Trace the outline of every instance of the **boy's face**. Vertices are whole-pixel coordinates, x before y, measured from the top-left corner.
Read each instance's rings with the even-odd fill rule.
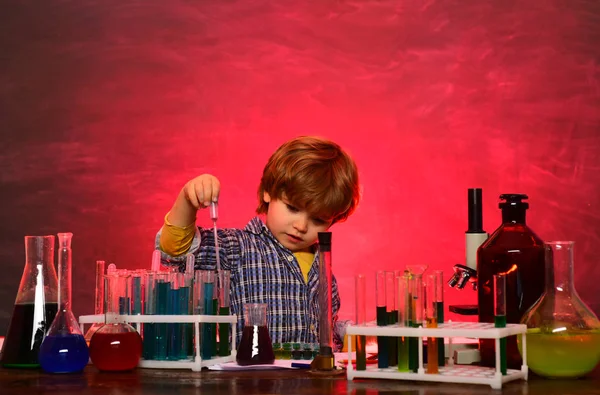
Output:
[[[266,225],[278,241],[284,246],[293,252],[306,251],[310,251],[311,246],[317,241],[318,233],[326,231],[331,225],[331,221],[313,217],[308,213],[295,207],[283,197],[279,199],[272,198],[265,192],[263,196],[264,201],[269,203],[266,219]]]

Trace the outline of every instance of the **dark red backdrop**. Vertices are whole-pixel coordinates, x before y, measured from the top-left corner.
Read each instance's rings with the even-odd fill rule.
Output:
[[[531,196],[530,225],[545,239],[572,239],[577,242],[576,286],[584,300],[600,313],[598,250],[600,163],[600,3],[594,0],[494,1],[467,0],[295,1],[187,1],[176,0],[2,1],[0,16],[0,183],[2,194],[0,249],[0,334],[5,333],[24,262],[23,235],[73,231],[75,314],[92,313],[94,260],[102,258],[128,268],[149,267],[155,233],[184,181],[206,171],[222,178],[221,226],[243,226],[254,213],[256,187],[267,156],[286,139],[301,134],[317,134],[337,140],[357,158],[365,194],[358,212],[347,223],[334,227],[334,269],[341,287],[343,318],[353,318],[353,275],[364,270],[374,285],[374,269],[398,269],[409,263],[425,263],[450,275],[452,265],[464,260],[465,200],[467,187],[484,187],[486,230],[491,231],[500,223],[496,197],[503,192],[525,192]],[[447,290],[447,303],[474,301],[474,293]],[[208,214],[202,214],[199,222],[208,224]]]

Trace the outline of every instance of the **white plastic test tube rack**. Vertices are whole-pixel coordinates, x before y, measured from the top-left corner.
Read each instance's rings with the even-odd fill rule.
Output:
[[[204,367],[235,361],[237,353],[235,346],[236,344],[236,331],[237,317],[234,315],[227,316],[211,315],[119,315],[119,322],[129,323],[140,333],[139,325],[142,323],[194,323],[194,344],[200,344],[200,323],[228,323],[232,325],[231,330],[232,335],[231,346],[231,352],[229,356],[220,357],[216,357],[209,359],[201,359],[201,347],[194,347],[194,351],[195,355],[193,359],[185,360],[140,360],[138,367],[143,368],[168,369],[190,369],[193,371],[199,371]],[[87,315],[79,317],[80,326],[85,333],[83,324],[105,323],[105,314],[98,315]]]
[[[418,372],[399,372],[396,366],[381,369],[376,366],[367,366],[366,370],[356,370],[350,362],[347,367],[347,379],[352,380],[356,378],[374,378],[421,381],[455,383],[482,384],[488,384],[494,389],[501,389],[504,383],[519,379],[527,380],[528,374],[526,347],[526,325],[518,324],[507,324],[505,328],[495,328],[493,323],[461,322],[447,322],[435,328],[387,326],[377,326],[373,321],[363,326],[351,325],[345,329],[348,336],[348,360],[352,360],[352,354],[353,336],[360,335],[372,336],[407,337],[418,337]],[[457,365],[453,364],[452,339],[456,337],[495,339],[496,359],[495,368],[467,365]],[[445,367],[440,366],[438,374],[427,374],[423,362],[423,337],[449,338],[449,353],[450,357]],[[520,334],[522,341],[523,363],[520,370],[508,369],[506,375],[502,375],[500,368],[500,338]]]

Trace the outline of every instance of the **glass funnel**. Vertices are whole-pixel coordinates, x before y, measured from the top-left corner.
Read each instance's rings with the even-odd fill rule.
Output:
[[[88,347],[81,330],[71,310],[71,280],[72,252],[71,245],[73,233],[58,233],[59,247],[58,263],[59,277],[59,295],[58,299],[59,309],[40,348],[39,359],[42,369],[50,373],[69,373],[82,371],[89,361],[89,354]]]
[[[275,358],[269,333],[267,325],[267,304],[261,303],[252,303],[250,304],[244,304],[244,326],[240,343],[236,358],[238,365],[244,365],[272,364]]]
[[[521,322],[527,325],[527,363],[532,371],[539,375],[551,378],[573,378],[580,377],[593,370],[600,359],[600,323],[597,317],[580,298],[575,289],[573,279],[574,241],[556,241],[545,243],[546,281],[545,290],[541,297],[525,314]],[[522,344],[519,342],[519,350],[522,354]]]
[[[122,315],[130,315],[131,303],[130,292],[128,286],[128,275],[114,273],[105,276],[107,285],[105,290],[107,295],[106,316],[105,325],[96,331],[90,340],[90,357],[94,365],[101,371],[126,371],[134,369],[137,365],[140,359],[142,351],[142,340],[138,332],[130,325],[123,321]]]
[[[54,250],[55,236],[50,235],[46,236],[25,236],[25,249],[26,257],[24,270],[21,279],[7,335],[3,343],[2,356],[0,362],[4,367],[23,368],[36,368],[40,367],[38,357],[39,349],[46,333],[58,310],[57,295],[58,288],[56,271],[54,265]]]

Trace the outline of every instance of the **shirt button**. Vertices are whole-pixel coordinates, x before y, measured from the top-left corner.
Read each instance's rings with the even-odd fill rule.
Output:
[[[288,261],[292,262],[294,258],[292,258],[294,257],[290,255],[287,257]]]
[[[310,330],[313,331],[315,330],[315,328],[314,324],[311,324],[310,326]]]

